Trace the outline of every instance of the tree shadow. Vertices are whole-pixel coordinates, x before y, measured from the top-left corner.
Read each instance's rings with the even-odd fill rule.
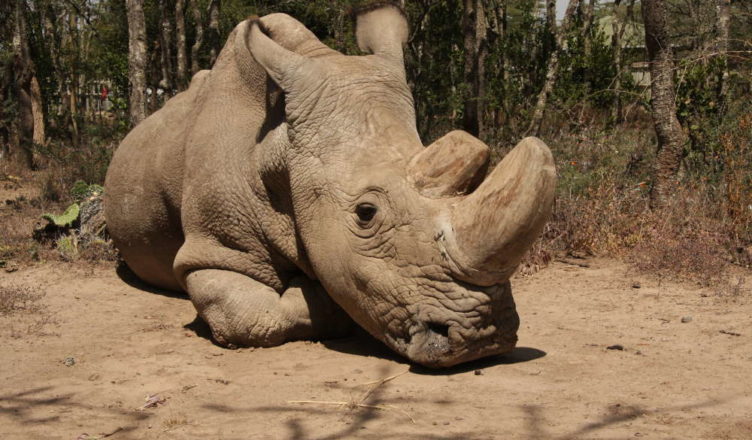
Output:
[[[117,266],[116,273],[119,278],[129,286],[139,290],[172,298],[176,298],[188,300],[190,298],[183,292],[174,291],[158,288],[146,283],[139,278],[122,260]]]
[[[60,395],[56,394],[50,397],[44,395],[54,390],[52,386],[42,386],[15,393],[0,395],[0,413],[16,421],[22,425],[45,425],[59,421],[60,416],[34,417],[32,413],[38,409],[44,409],[46,413],[56,407],[69,409],[74,408],[79,408],[91,411],[104,411],[129,418],[131,422],[138,422],[150,418],[153,414],[139,411],[89,405],[73,400],[74,395],[70,393]],[[135,423],[127,426],[120,426],[117,431],[118,433],[133,431],[138,427]]]
[[[729,397],[724,399],[711,399],[701,402],[683,405],[669,406],[660,408],[650,409],[637,405],[624,405],[618,404],[607,406],[607,414],[597,421],[586,424],[570,433],[558,436],[548,432],[544,428],[547,424],[542,408],[536,405],[525,405],[521,408],[527,415],[527,429],[530,438],[548,438],[558,440],[575,440],[583,438],[605,428],[624,422],[631,421],[644,416],[705,408],[731,401],[735,397]]]
[[[405,431],[408,426],[414,431],[416,426],[412,417],[405,409],[405,403],[421,403],[419,399],[402,396],[390,397],[385,395],[392,382],[384,381],[377,382],[348,388],[336,387],[344,391],[352,391],[358,388],[362,389],[359,395],[338,401],[327,400],[291,401],[284,405],[242,408],[223,405],[203,405],[206,410],[221,412],[264,412],[276,415],[285,414],[305,414],[302,416],[294,417],[284,422],[289,434],[285,438],[291,440],[327,440],[357,438],[390,439],[426,439],[445,440],[461,438],[466,439],[476,438],[480,433],[466,432],[444,435],[424,431],[411,434]],[[345,426],[327,434],[318,435],[305,425],[305,420],[319,420],[326,416],[346,417]],[[381,419],[388,419],[388,424],[380,426],[378,430],[367,431],[366,423]],[[379,375],[386,378],[391,374],[389,365],[384,365],[380,368]],[[453,402],[444,400],[435,403],[447,405]],[[364,386],[371,384],[370,389]]]

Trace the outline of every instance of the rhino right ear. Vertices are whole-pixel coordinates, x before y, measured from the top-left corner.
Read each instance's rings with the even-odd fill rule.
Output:
[[[354,11],[356,26],[356,37],[359,48],[364,51],[389,58],[403,65],[403,47],[406,43],[408,38],[408,24],[403,9],[397,4],[391,1],[373,2],[367,6]]]
[[[295,77],[303,67],[311,61],[308,58],[291,51],[278,44],[266,35],[262,29],[262,24],[260,19],[256,18],[251,20],[249,27],[250,28],[246,35],[247,46],[254,59],[262,66],[274,82],[284,90],[288,91],[294,82]]]

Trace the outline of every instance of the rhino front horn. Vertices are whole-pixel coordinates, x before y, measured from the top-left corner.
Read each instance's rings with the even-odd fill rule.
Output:
[[[507,280],[515,270],[524,254],[541,232],[552,210],[556,181],[555,165],[550,150],[540,139],[529,137],[524,139],[505,157],[476,190],[453,205],[450,210],[450,216],[441,239],[452,262],[458,279],[477,285],[488,286]]]

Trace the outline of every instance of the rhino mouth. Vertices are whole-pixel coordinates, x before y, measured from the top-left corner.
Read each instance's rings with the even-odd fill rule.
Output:
[[[496,296],[491,307],[487,305],[459,314],[430,307],[421,307],[406,324],[402,335],[386,335],[386,343],[413,362],[429,368],[443,368],[507,352],[516,346],[519,319],[508,285],[494,286]],[[490,310],[482,315],[477,309]],[[420,319],[426,316],[432,316],[426,319]]]

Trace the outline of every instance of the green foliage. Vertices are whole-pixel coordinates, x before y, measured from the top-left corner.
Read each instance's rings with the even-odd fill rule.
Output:
[[[56,240],[55,245],[56,248],[62,258],[67,261],[72,261],[77,257],[79,253],[79,249],[78,240],[75,235],[63,235]]]
[[[101,185],[95,184],[88,184],[81,180],[77,180],[73,185],[70,192],[74,200],[79,203],[93,196],[97,196],[103,193],[104,189]]]
[[[73,226],[74,222],[78,219],[80,211],[80,207],[78,203],[72,203],[65,211],[65,212],[59,215],[48,213],[42,215],[42,218],[48,221],[50,224],[60,228],[68,228]]]

